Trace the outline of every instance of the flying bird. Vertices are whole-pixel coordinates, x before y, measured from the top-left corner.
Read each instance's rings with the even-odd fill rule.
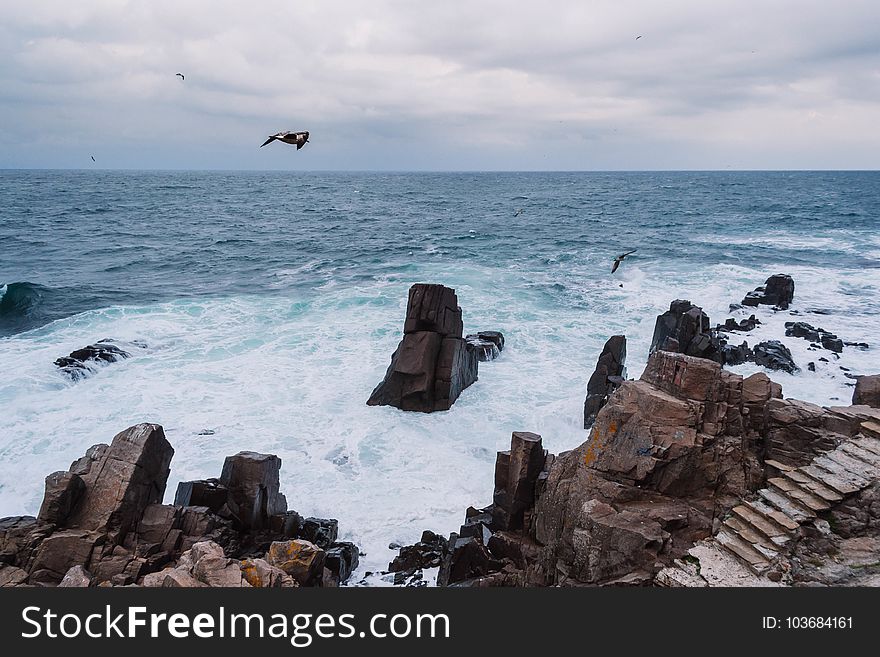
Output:
[[[636,37],[635,40],[637,40],[643,37],[641,36],[643,35],[640,35]]]
[[[96,162],[96,161],[93,155],[91,156],[90,156],[92,161],[95,162]]]
[[[518,208],[515,212],[514,217],[519,216],[523,211],[523,209],[522,208]]]
[[[612,274],[615,273],[618,268],[625,258],[630,255],[637,251],[637,249],[617,256],[614,260],[611,271]]]
[[[185,76],[181,73],[179,72],[175,74],[175,75],[180,77],[183,82],[185,80]]]
[[[268,139],[260,146],[262,147],[276,140],[278,140],[291,145],[296,145],[298,151],[300,149],[309,141],[309,131],[295,132],[285,131],[269,136]]]

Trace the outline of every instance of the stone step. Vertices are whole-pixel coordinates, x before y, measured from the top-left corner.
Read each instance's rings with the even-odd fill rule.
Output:
[[[865,450],[877,455],[880,455],[880,438],[862,434],[850,440],[856,444],[857,444]]]
[[[771,560],[778,556],[779,546],[775,545],[764,535],[749,523],[743,520],[738,515],[731,515],[723,522],[729,531],[743,539],[749,543],[764,557]]]
[[[791,518],[799,524],[815,517],[815,512],[793,500],[780,491],[770,488],[766,488],[758,491],[759,496],[772,506]]]
[[[806,507],[815,513],[827,510],[831,505],[825,500],[813,494],[804,488],[789,479],[780,477],[768,479],[768,482],[771,486],[795,501]]]
[[[865,421],[861,423],[861,431],[864,435],[878,439],[880,439],[880,422],[872,421]]]
[[[831,488],[844,496],[852,494],[861,490],[862,486],[853,482],[845,471],[842,476],[825,468],[818,467],[815,460],[812,464],[806,466],[802,466],[799,470]]]
[[[727,531],[726,529],[722,529],[715,537],[717,542],[728,551],[749,567],[752,572],[760,575],[768,570],[771,562],[767,559],[750,544],[741,538]]]
[[[861,488],[867,486],[876,476],[873,471],[876,470],[863,462],[853,458],[838,450],[834,450],[814,459],[813,463],[823,468],[836,472],[828,462],[832,462],[837,464],[841,475],[849,476]]]
[[[658,572],[655,578],[655,582],[659,585],[665,587],[685,587],[689,588],[696,587],[707,587],[708,583],[701,577],[684,570],[676,565],[664,568]]]
[[[791,533],[800,528],[800,524],[785,514],[759,500],[747,501],[746,505],[757,513],[773,520],[778,525],[786,529]]]
[[[831,503],[835,503],[842,500],[843,496],[800,470],[790,470],[782,473],[782,476],[793,481],[812,493]]]
[[[765,465],[776,470],[781,473],[789,471],[794,469],[794,467],[780,462],[776,460],[772,459],[768,459],[765,461]]]
[[[862,446],[857,441],[852,440],[844,442],[840,445],[839,449],[848,455],[860,460],[872,466],[875,470],[880,468],[880,454],[876,454]]]
[[[740,505],[732,509],[732,514],[740,518],[742,522],[747,523],[764,537],[765,543],[770,545],[779,547],[785,545],[790,539],[793,533],[789,529],[781,525],[774,519],[762,513],[747,505]]]

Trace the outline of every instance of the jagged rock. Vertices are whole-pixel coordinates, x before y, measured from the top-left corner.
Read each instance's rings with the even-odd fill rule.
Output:
[[[178,506],[204,506],[214,513],[219,512],[227,502],[228,490],[216,479],[179,482],[175,497],[174,504]]]
[[[733,318],[728,318],[723,325],[718,325],[716,328],[717,331],[723,331],[728,332],[733,331],[750,332],[762,323],[754,315],[750,315],[749,317],[738,322]]]
[[[787,309],[791,303],[794,295],[794,282],[791,276],[786,274],[776,274],[771,276],[766,280],[765,284],[748,293],[741,303],[746,306],[758,306],[759,304],[770,305],[782,310]]]
[[[348,542],[335,542],[326,551],[326,555],[324,565],[325,574],[324,581],[324,586],[328,585],[328,572],[330,581],[337,586],[346,582],[357,567],[359,562],[359,552],[358,548],[354,543]]]
[[[337,539],[338,531],[338,521],[334,519],[326,519],[310,517],[303,520],[300,528],[297,533],[297,537],[314,544],[323,549],[329,548]]]
[[[34,553],[41,543],[54,529],[53,525],[30,516],[17,516],[0,519],[0,563],[21,568],[26,568],[33,558]]]
[[[56,359],[53,363],[75,381],[80,379],[92,372],[96,363],[101,362],[110,363],[130,357],[130,353],[125,351],[108,340],[102,340],[83,348],[75,350],[67,356]]]
[[[852,400],[853,405],[866,405],[875,408],[880,408],[880,375],[866,375],[857,377]]]
[[[497,331],[482,331],[475,334],[468,334],[465,339],[469,348],[475,351],[479,361],[489,361],[493,360],[499,356],[504,347],[505,342],[503,334]]]
[[[44,498],[38,516],[40,520],[60,526],[64,526],[70,514],[77,504],[85,491],[85,484],[79,476],[67,471],[59,471],[46,476]]]
[[[840,354],[843,350],[844,342],[835,335],[820,328],[816,327],[804,322],[785,322],[785,332],[786,336],[803,338],[814,343],[820,343],[825,348]]]
[[[257,530],[268,528],[271,515],[283,514],[288,510],[285,496],[279,492],[279,475],[281,460],[277,456],[245,451],[226,458],[219,483],[228,490],[227,505],[235,521],[244,529]]]
[[[442,536],[426,529],[422,534],[420,541],[410,546],[399,547],[399,555],[389,564],[388,571],[393,572],[400,572],[411,573],[421,569],[439,566],[448,548],[448,541]]]
[[[748,343],[744,341],[740,345],[736,346],[726,344],[721,347],[724,365],[737,365],[754,360],[754,354],[751,348],[749,348]]]
[[[596,367],[587,384],[587,394],[584,407],[584,427],[587,428],[592,425],[593,421],[613,390],[620,384],[615,381],[620,381],[625,375],[626,339],[625,335],[614,335],[606,342],[598,359]]]
[[[91,582],[91,574],[80,565],[77,565],[70,568],[64,576],[58,586],[61,587],[76,587],[80,588],[89,587]]]
[[[495,487],[491,512],[493,519],[493,528],[503,530],[523,528],[525,511],[533,505],[536,483],[545,463],[546,453],[542,446],[541,436],[528,432],[512,432],[510,451],[499,452],[496,459],[495,478]]]
[[[326,556],[325,552],[312,543],[301,539],[296,539],[288,541],[272,543],[266,556],[266,560],[272,565],[280,569],[292,577],[301,586],[312,585],[321,578]]]
[[[450,549],[441,564],[437,579],[437,586],[446,586],[488,574],[492,568],[497,570],[500,566],[492,558],[487,549],[477,537],[458,537],[454,532],[449,539]]]
[[[790,350],[783,344],[776,340],[769,340],[757,344],[753,350],[755,363],[773,370],[781,370],[793,374],[801,370],[794,362]]]
[[[0,565],[0,587],[4,588],[9,587],[16,587],[26,584],[28,573],[23,569],[12,566],[4,565]]]
[[[101,545],[105,540],[104,535],[99,532],[77,529],[68,529],[54,532],[43,540],[35,551],[33,559],[28,567],[30,584],[57,585],[71,568],[78,565],[88,568],[94,548]]]
[[[478,366],[478,354],[462,337],[461,313],[454,290],[440,285],[415,284],[410,290],[404,336],[393,355],[384,379],[374,390],[367,401],[367,405],[390,405],[405,410],[428,412],[449,409],[464,389],[477,380]]]
[[[277,567],[273,566],[263,559],[255,558],[257,559],[250,558],[242,561],[240,565],[241,574],[244,579],[251,587],[260,588],[275,588],[288,587],[286,588],[298,587],[298,583],[283,571]]]

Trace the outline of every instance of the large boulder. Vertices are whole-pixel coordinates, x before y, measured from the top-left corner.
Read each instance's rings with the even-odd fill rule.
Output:
[[[56,359],[54,363],[61,371],[75,381],[80,379],[94,372],[99,364],[112,363],[130,357],[131,353],[121,348],[108,339],[104,339],[82,348],[72,351],[69,355]],[[145,344],[135,341],[132,345],[141,348],[146,348]]]
[[[464,389],[477,380],[479,356],[477,347],[469,344],[462,336],[461,312],[454,290],[441,285],[415,284],[410,290],[403,338],[394,353],[384,379],[374,390],[367,401],[367,405],[390,405],[405,410],[428,412],[449,409]]]
[[[259,530],[269,526],[271,516],[283,514],[288,510],[285,496],[279,492],[279,474],[282,460],[276,456],[247,451],[243,451],[226,458],[219,483],[228,491],[227,504],[230,512],[241,528]]]
[[[787,309],[791,304],[794,294],[795,285],[792,276],[785,274],[776,274],[771,276],[766,280],[765,284],[748,293],[743,300],[742,304],[747,306],[770,305],[783,310]]]
[[[503,334],[498,331],[481,331],[475,334],[468,334],[465,339],[471,349],[475,350],[480,362],[489,361],[496,359],[500,355],[504,348],[505,340]]]
[[[723,364],[725,340],[719,337],[718,333],[711,330],[709,318],[701,308],[686,300],[675,300],[670,305],[670,309],[657,317],[650,349],[651,353],[660,350],[680,353],[710,359]]]
[[[880,409],[880,375],[865,375],[857,378],[852,400],[853,405],[865,405]]]
[[[784,344],[777,340],[767,340],[756,345],[753,350],[755,363],[773,370],[780,370],[792,374],[797,373],[800,369],[794,361],[791,352]]]
[[[598,359],[596,367],[587,384],[587,394],[584,407],[584,427],[589,429],[599,411],[604,405],[612,391],[621,384],[625,371],[626,347],[626,337],[622,335],[614,335],[606,342]]]

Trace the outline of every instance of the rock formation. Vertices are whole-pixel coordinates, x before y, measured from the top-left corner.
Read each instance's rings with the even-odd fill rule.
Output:
[[[465,339],[469,346],[475,350],[480,361],[483,362],[493,360],[499,356],[504,347],[504,338],[503,334],[497,331],[482,331],[475,334],[468,334]]]
[[[622,382],[625,376],[626,340],[625,335],[614,335],[606,342],[598,359],[596,367],[587,384],[587,394],[584,407],[584,428],[590,428],[597,414],[607,401],[608,397]]]
[[[834,334],[804,322],[785,322],[785,335],[791,337],[800,337],[822,346],[826,349],[839,353],[843,351],[844,342]]]
[[[644,373],[638,381],[624,381],[599,412],[586,443],[555,458],[540,448],[540,436],[515,432],[510,451],[497,454],[494,503],[484,509],[469,509],[460,531],[451,535],[443,552],[438,584],[459,586],[703,585],[757,585],[805,582],[863,583],[876,571],[837,568],[821,547],[829,543],[864,560],[870,545],[880,545],[880,480],[880,411],[866,406],[823,408],[795,400],[782,400],[782,389],[761,372],[743,379],[710,360],[659,350],[652,353]],[[410,558],[409,567],[417,567],[419,559]]]
[[[857,378],[852,401],[853,405],[867,405],[876,408],[880,408],[880,375],[865,375]]]
[[[754,359],[746,342],[739,346],[729,345],[727,339],[722,334],[736,326],[736,330],[744,330],[730,318],[725,325],[714,330],[710,329],[710,319],[702,309],[687,300],[675,300],[670,305],[670,309],[657,317],[651,344],[650,351],[662,350],[710,359],[722,364],[738,364]]]
[[[778,340],[769,340],[760,343],[755,346],[753,350],[753,355],[755,363],[773,370],[780,370],[792,374],[797,373],[800,369],[793,360],[790,350]]]
[[[494,347],[488,350],[493,354],[504,346],[503,336],[496,332],[484,332],[476,335],[480,343],[466,341],[462,336],[462,314],[454,290],[437,284],[415,284],[410,289],[404,329],[404,336],[393,355],[384,379],[374,390],[367,401],[367,405],[390,405],[408,411],[430,412],[449,409],[464,389],[477,380],[479,359],[487,359],[487,351],[483,343],[491,342]]]
[[[787,309],[791,303],[794,295],[794,282],[791,276],[786,274],[776,274],[771,276],[766,280],[765,284],[748,293],[742,301],[742,304],[747,306],[770,305],[782,310]]]
[[[56,359],[54,363],[65,374],[75,381],[82,379],[95,371],[97,363],[111,363],[130,357],[132,354],[118,346],[108,339],[104,339],[80,349],[75,350],[67,356]],[[141,348],[147,348],[143,343],[136,342],[132,345]]]
[[[0,518],[0,585],[75,586],[335,586],[347,579],[358,563],[358,550],[352,543],[336,542],[336,520],[305,519],[289,509],[279,489],[280,458],[246,451],[227,458],[220,479],[180,483],[174,505],[161,504],[174,451],[158,424],[138,424],[116,435],[111,444],[94,445],[66,471],[53,473],[46,478],[46,490],[38,517]],[[283,551],[285,559],[276,558]]]

